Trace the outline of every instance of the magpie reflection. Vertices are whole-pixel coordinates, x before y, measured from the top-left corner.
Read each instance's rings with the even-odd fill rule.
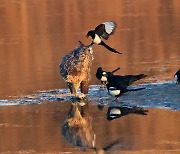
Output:
[[[129,114],[136,114],[143,115],[147,115],[148,110],[145,109],[141,107],[132,106],[134,107],[124,106],[120,106],[122,107],[109,107],[107,113],[107,120],[113,120],[119,118],[120,118]]]
[[[73,98],[72,100],[71,98],[71,106],[68,115],[63,124],[61,128],[62,134],[67,141],[73,145],[82,148],[82,150],[85,150],[90,149],[94,151],[99,154],[101,153],[101,154],[105,153],[110,150],[113,146],[119,143],[123,140],[117,139],[112,142],[106,146],[102,148],[97,148],[96,145],[96,135],[93,129],[92,124],[92,117],[90,113],[89,112],[89,101],[86,99]]]

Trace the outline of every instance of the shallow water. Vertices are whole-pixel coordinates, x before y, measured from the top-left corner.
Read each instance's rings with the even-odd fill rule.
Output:
[[[180,98],[180,84],[176,84],[173,80],[174,74],[180,67],[180,1],[145,0],[112,0],[86,1],[78,0],[74,1],[68,0],[65,1],[61,0],[38,0],[0,0],[0,93],[0,153],[35,153],[39,152],[46,153],[91,153],[96,151],[87,148],[85,152],[80,148],[74,146],[66,140],[61,133],[61,127],[69,112],[72,98],[67,87],[59,74],[58,66],[63,56],[76,47],[79,40],[86,44],[90,44],[90,39],[85,39],[86,32],[100,23],[111,20],[116,21],[118,25],[115,33],[106,43],[111,46],[122,52],[122,55],[117,55],[109,52],[102,47],[94,46],[94,58],[91,72],[92,78],[90,84],[90,89],[86,99],[89,104],[89,113],[92,118],[92,127],[96,135],[96,148],[101,149],[119,139],[121,141],[105,152],[114,153],[165,153],[176,153],[180,152],[180,126],[179,122]],[[108,72],[118,67],[122,68],[116,73],[121,75],[130,74],[138,74],[143,73],[148,75],[148,77],[138,82],[128,88],[146,87],[145,91],[129,92],[116,100],[112,97],[108,95],[106,90],[100,87],[99,82],[95,77],[96,69],[100,66]],[[106,120],[106,114],[109,106],[124,107],[141,107],[148,110],[147,116],[132,114],[110,121]],[[98,107],[104,108],[100,111]]]
[[[107,150],[103,150],[107,153],[165,153],[180,153],[180,123],[180,104],[179,106],[180,99],[179,95],[180,85],[174,82],[166,82],[164,83],[160,83],[142,84],[128,87],[130,88],[145,87],[147,88],[143,90],[134,92],[129,92],[123,95],[116,100],[114,97],[108,95],[107,91],[101,86],[95,85],[90,87],[89,93],[85,100],[80,101],[81,104],[86,103],[90,106],[86,109],[87,120],[84,115],[82,122],[76,118],[77,120],[76,126],[82,123],[82,126],[78,129],[82,136],[78,140],[85,144],[90,142],[86,136],[87,134],[92,133],[96,136],[95,141],[95,150],[90,147],[78,146],[72,141],[72,138],[76,138],[76,131],[69,136],[62,133],[63,123],[66,121],[70,114],[71,103],[77,103],[76,98],[71,95],[68,89],[41,91],[37,93],[16,98],[0,100],[0,114],[1,118],[0,123],[1,141],[0,148],[2,153],[42,153],[99,153],[96,151],[100,150],[117,141],[117,143]],[[135,107],[147,110],[147,115],[128,113],[123,116],[111,121],[107,119],[108,107],[132,108]],[[77,126],[71,129],[75,131]],[[93,120],[90,124],[89,118]],[[82,112],[82,108],[78,110]],[[122,109],[120,113],[124,113]]]
[[[148,113],[145,115],[129,114],[123,117],[109,121],[107,120],[106,115],[109,106],[104,106],[103,110],[99,110],[97,106],[90,103],[88,108],[86,109],[86,113],[92,120],[92,124],[91,124],[93,131],[96,136],[96,149],[102,149],[119,138],[119,142],[109,149],[108,153],[117,153],[121,152],[124,153],[128,152],[147,153],[164,153],[162,152],[170,153],[174,151],[176,153],[180,152],[180,124],[179,126],[180,118],[180,112],[162,109],[154,109],[148,108]],[[74,146],[61,134],[63,122],[67,119],[70,108],[72,102],[68,101],[53,101],[53,102],[38,104],[11,106],[0,107],[0,130],[1,134],[0,145],[0,152],[5,153],[41,153],[95,153],[94,150],[86,148],[85,152],[81,147]]]

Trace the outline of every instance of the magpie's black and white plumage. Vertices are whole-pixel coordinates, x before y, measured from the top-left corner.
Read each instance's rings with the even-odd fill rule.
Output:
[[[103,67],[99,67],[97,70],[96,74],[97,80],[98,78],[101,82],[101,84],[106,85],[107,83],[107,76],[110,77],[114,75],[114,73],[120,69],[120,67],[119,67],[114,70],[110,72],[105,71],[101,68]]]
[[[106,41],[109,37],[111,35],[115,32],[117,25],[115,22],[111,21],[108,22],[105,22],[101,24],[100,24],[93,30],[88,31],[87,35],[86,35],[87,37],[91,36],[92,40],[93,38],[92,44],[96,44],[104,46],[104,47],[110,51],[116,53],[121,54],[123,54],[114,49],[110,47],[102,41],[102,39],[106,39]]]
[[[121,87],[126,88],[130,85],[136,81],[146,77],[148,76],[144,74],[139,74],[137,75],[125,75],[123,76],[119,75],[107,76],[108,82],[110,82],[114,84],[118,83]]]
[[[127,92],[130,91],[136,91],[146,89],[144,88],[128,89],[128,86],[132,84],[134,82],[147,76],[148,75],[140,74],[138,75],[128,75],[124,76],[114,75],[110,77],[107,77],[108,81],[107,85],[106,86],[108,91],[110,95],[115,96],[117,98],[122,95],[122,94]]]
[[[129,89],[122,87],[118,84],[112,85],[114,84],[108,83],[107,85],[107,89],[109,93],[111,96],[115,96],[116,98],[116,99],[122,95],[123,94],[130,91],[137,91],[142,90],[147,88],[141,87],[143,88]]]
[[[121,107],[109,107],[107,113],[107,120],[111,120],[119,118],[127,115],[132,113],[135,114],[143,115],[147,115],[148,110],[146,110],[140,107],[135,107],[137,106],[129,107],[123,106]]]
[[[174,77],[177,82],[180,83],[180,69],[175,73]]]

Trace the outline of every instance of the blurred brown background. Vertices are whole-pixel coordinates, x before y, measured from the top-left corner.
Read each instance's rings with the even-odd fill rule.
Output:
[[[94,58],[92,70],[92,76],[91,84],[99,84],[98,80],[94,77],[97,67],[101,66],[107,70],[111,70],[120,66],[122,68],[117,74],[128,74],[145,73],[150,76],[145,81],[152,82],[168,80],[173,80],[173,76],[176,70],[179,69],[180,60],[180,0],[110,0],[90,0],[86,1],[80,0],[25,0],[0,0],[0,99],[10,96],[29,94],[34,93],[38,90],[54,89],[67,87],[59,75],[58,66],[63,56],[74,48],[80,40],[88,45],[92,41],[85,37],[87,31],[94,28],[102,22],[112,20],[117,22],[118,26],[116,32],[106,43],[124,53],[122,55],[118,55],[111,53],[102,47],[94,46]]]

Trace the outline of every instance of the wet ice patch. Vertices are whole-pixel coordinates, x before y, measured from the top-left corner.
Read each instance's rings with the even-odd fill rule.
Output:
[[[88,101],[94,104],[102,105],[117,106],[127,105],[128,106],[134,106],[150,108],[162,108],[167,109],[180,110],[180,84],[176,84],[176,82],[172,81],[167,81],[169,82],[151,83],[145,84],[141,84],[137,86],[129,86],[129,89],[140,88],[145,87],[146,89],[139,91],[133,91],[125,93],[116,100],[115,97],[109,95],[106,89],[106,88],[101,85],[92,85],[89,87],[89,91],[86,97],[87,97]],[[46,102],[60,101],[59,102],[65,101],[69,101],[73,96],[70,94],[69,89],[54,89],[56,90],[39,91],[35,94],[23,96],[19,98],[13,98],[2,100],[0,100],[0,106],[17,105],[32,104],[36,104]]]

